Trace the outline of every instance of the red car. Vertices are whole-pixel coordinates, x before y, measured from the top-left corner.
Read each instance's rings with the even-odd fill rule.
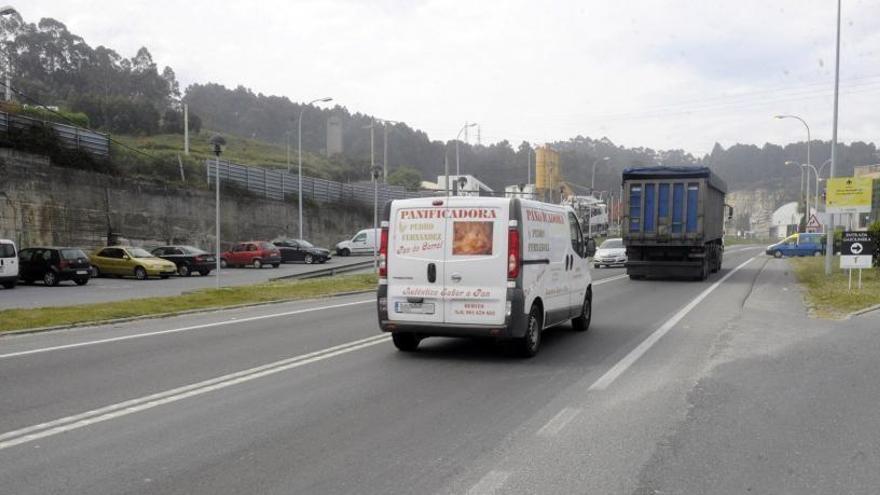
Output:
[[[264,241],[248,241],[239,243],[231,250],[224,252],[221,256],[221,267],[239,267],[251,265],[255,268],[261,268],[266,265],[270,265],[274,268],[278,268],[282,261],[279,249],[271,243]]]

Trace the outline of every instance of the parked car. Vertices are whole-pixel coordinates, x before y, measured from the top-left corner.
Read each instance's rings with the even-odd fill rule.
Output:
[[[55,286],[64,281],[73,280],[78,286],[86,285],[90,279],[91,267],[88,256],[79,248],[59,247],[34,247],[21,250],[19,254],[19,277],[25,284],[30,284],[37,280],[42,280],[46,286]]]
[[[380,229],[371,229],[360,230],[351,240],[343,241],[336,245],[336,251],[338,255],[343,256],[362,254],[373,254],[374,248],[378,248],[377,242],[379,238]]]
[[[178,271],[174,263],[159,258],[144,249],[138,247],[114,246],[100,249],[88,257],[92,266],[92,276],[96,277],[104,275],[123,276],[133,276],[141,281],[151,277],[159,277],[165,280]]]
[[[307,264],[318,263],[325,263],[331,258],[331,254],[328,249],[317,247],[305,240],[299,239],[277,239],[271,242],[280,250],[282,262],[303,262]]]
[[[192,273],[198,273],[203,276],[207,276],[216,266],[215,256],[197,247],[183,245],[181,246],[163,246],[152,249],[150,253],[160,258],[172,262],[176,265],[178,275],[184,277],[192,275]]]
[[[796,233],[781,241],[766,248],[766,254],[779,258],[786,256],[819,256],[825,254],[825,235],[817,233]]]
[[[16,245],[13,241],[5,239],[0,239],[0,285],[7,289],[11,289],[15,288],[19,275],[19,269]]]
[[[593,264],[595,268],[610,267],[615,265],[620,266],[625,266],[627,260],[626,251],[622,238],[609,238],[600,244],[593,259]]]
[[[241,267],[249,265],[259,269],[266,265],[270,265],[274,268],[278,268],[281,263],[281,255],[279,249],[271,243],[264,241],[248,241],[239,243],[231,250],[223,253],[221,256],[221,267]]]

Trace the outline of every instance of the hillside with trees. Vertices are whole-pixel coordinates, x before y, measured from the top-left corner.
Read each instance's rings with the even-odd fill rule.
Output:
[[[182,92],[171,67],[160,69],[145,46],[129,59],[105,46],[91,47],[84,39],[69,31],[63,23],[49,18],[30,24],[16,15],[0,18],[0,35],[15,55],[16,72],[13,81],[17,100],[27,104],[32,114],[41,105],[56,107],[83,120],[79,123],[109,133],[138,137],[183,133],[182,104],[188,104],[194,139],[205,140],[208,130],[248,139],[250,143],[262,142],[273,148],[271,160],[249,155],[250,164],[278,166],[288,139],[295,151],[297,119],[304,105],[285,96],[266,95],[244,87],[229,88],[211,82],[192,84]],[[598,158],[610,157],[596,168],[596,190],[617,190],[620,174],[625,167],[657,164],[710,166],[728,182],[731,190],[765,187],[783,187],[792,199],[797,194],[800,170],[783,165],[786,160],[805,161],[807,143],[716,146],[710,154],[697,157],[682,150],[662,150],[618,146],[609,139],[579,136],[549,144],[560,152],[565,180],[582,187],[589,186],[592,165]],[[368,180],[370,160],[370,116],[337,105],[327,108],[310,107],[303,115],[303,142],[309,174],[344,181]],[[454,168],[454,142],[433,141],[426,133],[402,123],[389,125],[389,178],[396,183],[414,187],[421,179],[434,180],[442,173],[445,154]],[[527,163],[535,164],[531,144],[502,141],[488,145],[460,144],[462,172],[474,175],[495,189],[527,181]],[[840,146],[840,175],[850,174],[854,166],[879,162],[875,144],[858,142]],[[343,154],[322,159],[326,137],[326,121],[332,115],[342,119]],[[812,142],[812,161],[819,167],[830,155],[830,142]],[[376,162],[382,163],[383,124],[376,122]],[[42,112],[49,119],[55,114]],[[170,157],[172,150],[162,149]]]

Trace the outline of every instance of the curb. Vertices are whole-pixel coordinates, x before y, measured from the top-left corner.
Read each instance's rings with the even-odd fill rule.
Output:
[[[153,314],[79,323],[46,327],[30,328],[0,332],[0,339],[6,336],[29,334],[89,327],[112,325],[142,320],[157,319],[205,313],[212,313],[222,311],[263,306],[286,303],[317,301],[323,299],[342,297],[360,294],[376,293],[374,288],[370,290],[353,291],[330,294],[319,297],[304,299],[289,299],[259,302],[227,306],[221,306],[174,312]]]
[[[876,305],[872,306],[853,312],[846,316],[849,317],[859,316],[875,311],[880,310],[880,304]]]

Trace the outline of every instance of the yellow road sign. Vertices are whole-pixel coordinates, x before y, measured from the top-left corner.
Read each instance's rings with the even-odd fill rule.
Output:
[[[829,213],[854,213],[867,212],[871,211],[872,201],[872,191],[873,179],[869,178],[853,177],[845,177],[841,178],[832,178],[827,180],[826,197],[826,211]]]

